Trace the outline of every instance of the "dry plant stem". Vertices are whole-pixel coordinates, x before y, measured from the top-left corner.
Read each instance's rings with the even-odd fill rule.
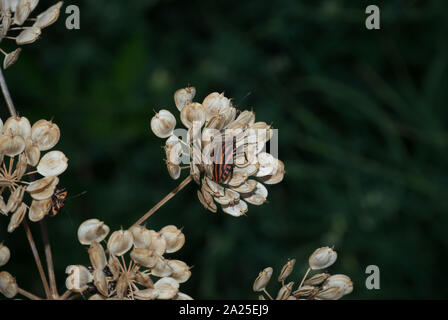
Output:
[[[301,288],[306,278],[311,270],[311,268],[308,268],[307,271],[304,276],[299,286],[299,290]]]
[[[35,295],[27,291],[20,288],[18,288],[18,293],[27,298],[31,300],[43,300],[39,297],[38,297]]]
[[[181,182],[177,187],[166,196],[158,203],[144,215],[136,222],[131,227],[135,226],[140,225],[144,222],[154,213],[167,202],[173,197],[181,190],[192,181],[192,177],[190,174],[186,179]]]
[[[1,89],[7,105],[10,113],[13,117],[17,116],[17,113],[12,100],[2,71],[0,67],[0,83]]]
[[[47,265],[47,269],[50,283],[50,287],[52,296],[53,299],[57,299],[58,295],[55,276],[54,267],[51,248],[48,235],[47,226],[45,220],[41,220],[40,223],[45,250],[46,259]]]
[[[51,298],[51,294],[45,274],[35,243],[28,224],[25,218],[22,223],[24,227],[26,234],[28,240],[35,260],[44,288],[47,298],[49,299]]]
[[[270,300],[274,300],[272,296],[268,293],[266,289],[263,289],[263,292],[268,296]]]
[[[66,290],[63,295],[62,295],[58,298],[61,300],[65,300],[69,297],[72,292],[71,290]]]

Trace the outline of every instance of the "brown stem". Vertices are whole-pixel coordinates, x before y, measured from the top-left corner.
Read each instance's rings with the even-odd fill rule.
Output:
[[[47,226],[45,220],[41,220],[40,223],[45,250],[45,251],[47,266],[48,276],[49,274],[50,287],[53,299],[57,299],[58,297],[54,267],[51,248],[49,239],[48,234]]]
[[[25,217],[22,223],[24,227],[28,241],[30,245],[36,264],[40,275],[47,298],[50,299],[51,295],[47,280],[45,274],[37,249],[31,231]]]
[[[133,227],[139,225],[140,225],[144,222],[154,213],[167,202],[173,197],[187,185],[192,181],[192,177],[190,174],[186,179],[181,182],[176,188],[167,195],[151,209],[136,222],[131,226]]]
[[[268,293],[268,292],[264,287],[263,291],[268,297],[270,300],[274,300],[272,296]]]
[[[2,71],[0,67],[0,86],[4,97],[8,108],[10,113],[13,117],[17,116],[17,113],[12,100]]]
[[[27,291],[22,289],[19,286],[18,291],[18,293],[26,297],[31,300],[41,300],[43,299]]]
[[[308,268],[307,271],[304,276],[298,288],[299,289],[301,288],[306,278],[311,270],[311,268]]]
[[[62,295],[58,298],[61,300],[65,300],[69,297],[72,292],[71,290],[66,290],[63,295]]]

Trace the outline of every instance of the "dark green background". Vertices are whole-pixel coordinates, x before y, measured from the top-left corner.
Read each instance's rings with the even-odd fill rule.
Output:
[[[197,100],[201,101],[211,91],[224,91],[240,107],[254,110],[259,121],[271,122],[279,131],[279,156],[286,165],[287,175],[282,183],[269,187],[269,202],[260,207],[250,206],[247,217],[235,218],[220,212],[213,214],[204,210],[196,197],[196,185],[190,185],[149,219],[148,226],[157,230],[169,223],[184,227],[187,242],[183,249],[171,256],[193,265],[191,278],[180,290],[198,299],[253,299],[252,284],[261,269],[271,265],[277,273],[289,257],[298,260],[291,280],[299,281],[305,271],[308,257],[318,246],[334,245],[340,257],[329,272],[348,274],[354,281],[354,291],[347,299],[448,298],[446,274],[448,240],[447,59],[448,3],[444,1],[366,1],[336,0],[314,1],[205,1],[95,0],[91,1],[68,1],[63,5],[78,4],[81,10],[81,30],[65,30],[65,13],[55,25],[43,31],[40,41],[25,47],[17,64],[4,72],[19,112],[33,122],[41,118],[53,119],[61,127],[62,137],[57,147],[70,158],[69,168],[60,179],[72,195],[87,190],[86,195],[69,201],[57,218],[48,219],[59,287],[63,287],[65,265],[88,262],[87,250],[77,242],[76,229],[82,221],[93,217],[103,220],[113,229],[128,227],[178,184],[169,177],[164,164],[163,141],[152,134],[148,126],[155,110],[166,108],[178,115],[172,97],[175,90],[189,84],[197,87]],[[12,259],[5,268],[14,274],[23,288],[42,295],[41,284],[22,227],[9,236],[5,231],[8,220],[2,216],[0,237],[12,249]],[[365,28],[365,9],[368,4],[378,4],[381,10],[381,30],[370,31]],[[365,289],[365,268],[373,263],[381,269],[381,290]],[[33,224],[33,230],[40,246],[39,227]],[[2,48],[12,50],[11,42],[3,41]],[[2,102],[1,119],[9,116]],[[51,1],[42,1],[37,10],[45,8]],[[269,290],[274,292],[278,284],[271,283]]]

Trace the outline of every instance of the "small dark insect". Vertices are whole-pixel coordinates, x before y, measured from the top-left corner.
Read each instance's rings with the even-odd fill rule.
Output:
[[[235,149],[236,145],[235,137],[232,142],[227,143],[223,142],[221,147],[216,149],[214,156],[213,167],[213,175],[212,180],[219,183],[224,183],[230,175],[230,180],[233,174],[233,168],[234,158],[236,151]]]
[[[58,189],[60,188],[57,188],[52,196],[52,203],[49,215],[52,216],[56,216],[62,208],[64,206],[68,193],[68,191],[64,188]]]

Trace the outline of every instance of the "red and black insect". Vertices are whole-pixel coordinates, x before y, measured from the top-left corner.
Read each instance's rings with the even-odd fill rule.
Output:
[[[213,159],[214,159],[213,164],[213,175],[212,180],[216,182],[221,183],[225,182],[229,177],[232,178],[234,165],[234,160],[236,152],[235,148],[236,144],[235,138],[234,136],[233,141],[223,142],[221,146],[216,148],[215,153]]]
[[[52,202],[50,211],[49,216],[54,216],[58,214],[64,205],[68,194],[68,191],[64,188],[57,188],[52,196]]]

